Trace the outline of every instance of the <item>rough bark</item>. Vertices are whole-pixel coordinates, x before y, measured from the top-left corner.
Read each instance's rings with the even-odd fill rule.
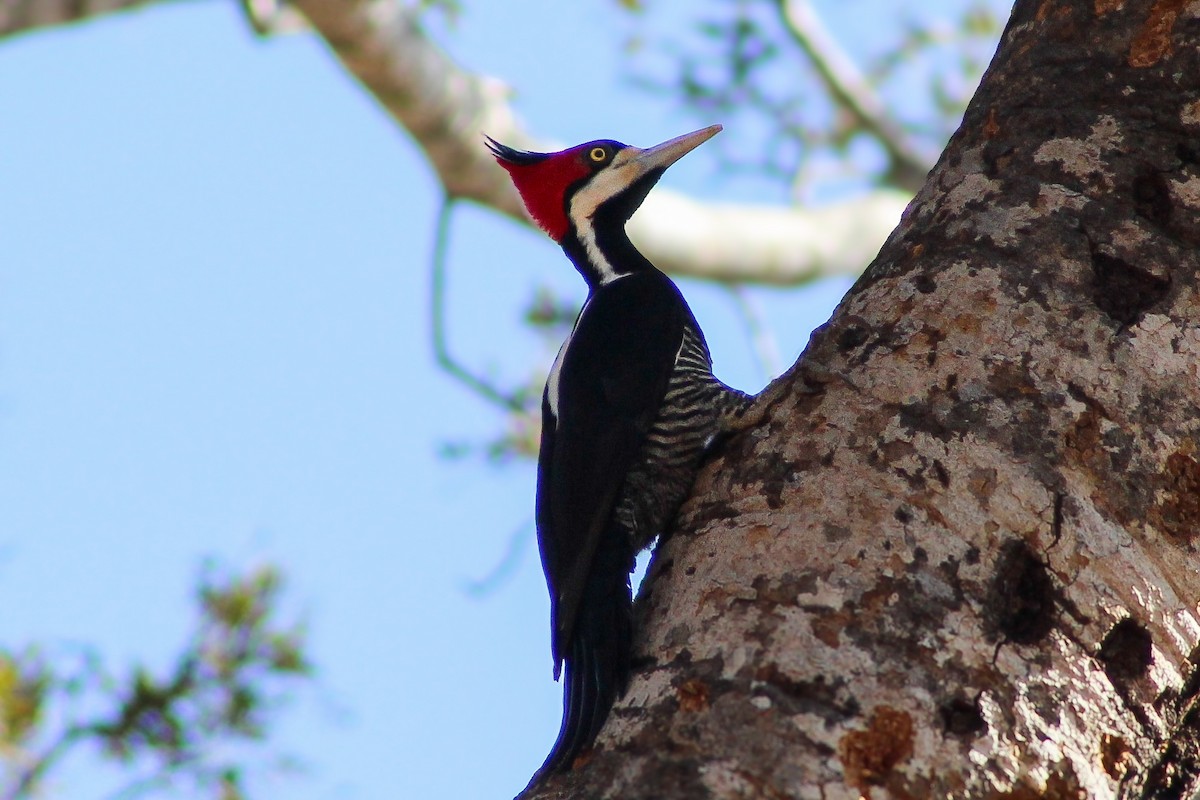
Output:
[[[1183,0],[1020,0],[964,123],[881,253],[783,380],[782,395],[758,428],[731,441],[701,476],[672,536],[659,548],[640,600],[640,668],[589,757],[529,798],[1085,798],[1191,798],[1200,793],[1200,413],[1200,2]]]

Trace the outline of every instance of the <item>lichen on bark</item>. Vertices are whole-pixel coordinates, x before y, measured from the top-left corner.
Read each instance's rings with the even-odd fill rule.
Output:
[[[776,390],[776,402],[757,428],[726,443],[699,479],[673,534],[659,548],[639,604],[641,638],[635,682],[584,764],[530,796],[606,798],[1025,798],[1190,797],[1200,790],[1200,453],[1200,2],[1037,0],[1018,3],[995,58],[957,134],[883,249]]]

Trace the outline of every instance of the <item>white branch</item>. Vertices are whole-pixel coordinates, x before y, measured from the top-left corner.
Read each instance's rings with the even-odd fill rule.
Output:
[[[417,11],[394,0],[293,0],[292,5],[304,15],[345,67],[422,148],[448,196],[472,200],[528,225],[530,221],[506,173],[497,166],[481,141],[484,133],[518,148],[539,150],[556,148],[529,135],[509,104],[509,89],[498,80],[463,70],[418,25]],[[630,225],[630,233],[647,257],[669,273],[720,281],[794,285],[830,275],[855,275],[866,266],[897,222],[907,198],[892,191],[873,191],[849,202],[812,209],[706,204],[662,188],[655,190]],[[0,0],[0,37],[147,4],[155,0]]]
[[[717,281],[794,285],[833,275],[857,275],[871,260],[899,220],[909,198],[899,192],[875,191],[845,202],[804,210],[765,206],[704,204],[673,192],[659,189],[652,193],[628,225],[632,240],[656,265],[668,272]]]
[[[497,167],[481,142],[483,133],[524,150],[554,148],[531,137],[517,119],[508,101],[508,91],[499,81],[464,71],[423,33],[412,11],[391,0],[293,0],[347,68],[422,147],[449,195],[475,200],[519,220],[529,222],[506,173]],[[872,192],[851,203],[815,209],[707,205],[660,188],[651,195],[630,226],[631,235],[649,259],[668,272],[707,279],[791,285],[833,274],[857,274],[865,267],[898,220],[907,198],[892,192]]]
[[[424,151],[449,196],[474,200],[524,222],[525,210],[506,173],[498,167],[483,143],[483,133],[520,148],[535,148],[538,143],[523,131],[508,103],[508,89],[498,81],[466,72],[426,36],[417,21],[417,12],[392,0],[299,0],[293,4],[307,17],[348,71],[358,79]]]

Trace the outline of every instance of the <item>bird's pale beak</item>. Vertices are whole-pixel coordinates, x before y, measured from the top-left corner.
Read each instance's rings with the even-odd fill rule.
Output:
[[[664,170],[688,153],[721,131],[723,126],[717,124],[669,140],[638,152],[631,160],[639,165],[641,172],[649,172],[655,170]]]

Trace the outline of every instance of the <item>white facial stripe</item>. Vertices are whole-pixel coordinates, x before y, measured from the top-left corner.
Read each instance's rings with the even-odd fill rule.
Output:
[[[568,210],[568,214],[592,264],[600,271],[602,285],[621,276],[604,257],[596,241],[593,218],[600,205],[626,188],[642,175],[641,165],[632,162],[633,158],[643,151],[630,147],[617,153],[611,165],[599,173],[572,197]]]
[[[580,240],[587,252],[589,263],[599,271],[600,283],[604,285],[619,277],[619,273],[605,257],[598,245],[591,217],[576,223],[576,230]]]

